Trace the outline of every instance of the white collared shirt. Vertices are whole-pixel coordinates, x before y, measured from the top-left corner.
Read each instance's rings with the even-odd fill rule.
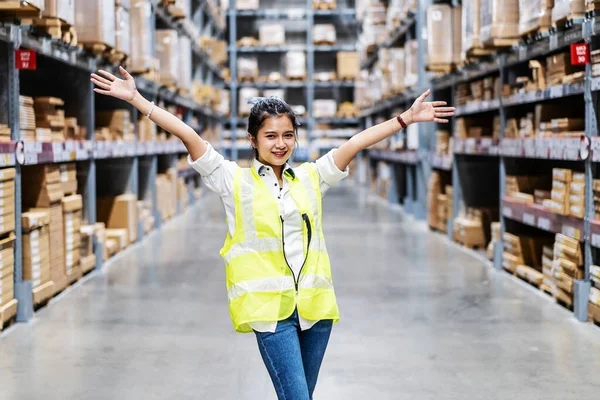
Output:
[[[304,261],[304,253],[302,231],[303,223],[300,213],[290,194],[289,183],[284,175],[282,188],[280,186],[278,180],[272,168],[264,165],[257,160],[253,160],[253,167],[262,178],[270,189],[273,196],[278,200],[280,208],[280,214],[283,219],[284,235],[284,251],[289,265],[297,279],[300,270]],[[201,176],[203,181],[207,188],[219,194],[223,202],[226,214],[229,233],[232,237],[235,230],[235,209],[233,195],[233,176],[238,164],[232,161],[226,160],[207,142],[208,148],[205,154],[193,162],[188,155],[188,162]],[[330,188],[348,176],[349,168],[341,172],[335,164],[333,158],[334,149],[315,161],[320,180],[320,187],[322,195]],[[275,332],[278,322],[255,322],[250,325],[255,330],[261,332]],[[301,330],[310,329],[317,321],[310,321],[299,317]],[[293,169],[286,163],[283,174],[294,177]]]

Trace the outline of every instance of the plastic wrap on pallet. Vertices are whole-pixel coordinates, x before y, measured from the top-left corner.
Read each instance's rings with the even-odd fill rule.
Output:
[[[159,72],[160,78],[160,83],[164,85],[174,85],[178,84],[179,64],[179,54],[178,34],[176,30],[168,29],[163,30],[156,30],[155,34],[156,48],[156,56],[159,60],[160,64],[160,68]]]
[[[79,43],[101,43],[113,47],[115,46],[115,6],[113,1],[95,0],[75,0],[75,26],[77,33]]]
[[[318,118],[324,118],[335,117],[337,109],[337,102],[332,99],[315,99],[313,102],[313,117]]]
[[[238,79],[246,78],[250,78],[254,79],[258,78],[259,72],[258,65],[258,61],[256,57],[240,57],[237,61],[237,69]]]
[[[381,2],[373,2],[367,6],[365,10],[365,15],[364,19],[366,23],[373,25],[386,25],[387,11],[386,4]]]
[[[519,34],[523,35],[543,29],[547,29],[551,26],[552,10],[554,4],[554,0],[519,0],[519,12],[520,16],[519,27]]]
[[[192,50],[191,39],[186,36],[180,35],[179,38],[179,85],[183,88],[191,88],[192,82]]]
[[[45,0],[42,16],[52,18],[58,18],[70,25],[74,25],[75,15],[75,0]]]
[[[427,25],[428,65],[447,65],[452,63],[453,59],[453,46],[452,15],[452,9],[450,5],[446,4],[432,4],[427,9]]]
[[[401,14],[404,18],[408,15],[410,14],[414,14],[417,12],[418,4],[418,0],[404,0],[403,2]]]
[[[552,22],[556,22],[565,19],[583,18],[586,11],[585,0],[554,0],[554,7],[552,11]]]
[[[462,58],[466,60],[466,53],[473,49],[481,48],[482,47],[480,39],[480,0],[463,0],[462,5]]]
[[[418,44],[417,40],[411,40],[406,42],[404,50],[406,64],[405,73],[404,84],[406,88],[410,88],[414,87],[417,83],[418,79]]]
[[[305,78],[307,74],[306,71],[306,54],[302,51],[291,51],[285,54],[286,77],[291,78]]]
[[[519,37],[519,0],[481,0],[480,7],[480,39],[484,42],[493,39],[511,39]]]
[[[130,14],[131,30],[131,40],[130,67],[132,71],[140,72],[148,70],[153,67],[152,48],[152,5],[146,0],[131,0]]]
[[[402,10],[403,0],[391,0],[388,7],[387,11],[386,24],[386,28],[389,32],[395,27],[401,23],[404,18],[402,14]]]
[[[131,23],[129,11],[123,7],[117,5],[115,12],[115,24],[116,28],[115,33],[115,49],[122,52],[127,55],[131,55]]]
[[[391,85],[393,92],[398,93],[403,91],[405,87],[405,76],[406,66],[405,53],[404,48],[390,48],[390,62],[389,67],[391,78]]]
[[[277,46],[285,44],[285,26],[282,24],[275,24],[268,21],[260,25],[259,30],[259,39],[260,45],[267,46]]]
[[[331,24],[316,24],[313,29],[313,42],[320,42],[335,43],[337,38],[336,33],[335,25]]]
[[[249,114],[251,109],[253,105],[248,103],[249,100],[254,97],[259,97],[259,89],[246,87],[239,90],[239,98],[238,111],[241,115],[245,115]]]

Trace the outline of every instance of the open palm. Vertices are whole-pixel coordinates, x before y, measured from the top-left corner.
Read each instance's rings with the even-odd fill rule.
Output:
[[[409,110],[413,123],[422,122],[429,122],[446,123],[450,122],[446,118],[454,116],[455,107],[444,107],[448,104],[444,101],[426,102],[424,101],[430,93],[430,90],[428,90],[417,98]]]
[[[122,66],[118,68],[125,79],[121,79],[106,71],[102,70],[97,71],[100,75],[92,73],[91,80],[98,88],[94,88],[94,91],[101,94],[111,96],[128,102],[133,100],[137,91],[134,79]]]

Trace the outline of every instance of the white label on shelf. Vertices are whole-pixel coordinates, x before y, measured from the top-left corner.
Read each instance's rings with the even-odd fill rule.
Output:
[[[503,215],[508,217],[512,217],[512,209],[509,207],[503,207]]]
[[[527,213],[524,213],[523,216],[523,222],[526,224],[535,226],[535,216],[531,214]]]
[[[579,231],[574,228],[574,227],[566,225],[563,225],[562,230],[562,234],[563,234],[572,238],[577,239],[577,235],[575,234]]]
[[[591,237],[591,242],[592,246],[599,248],[600,248],[600,235],[596,234],[592,234]]]
[[[548,231],[550,231],[550,221],[548,218],[540,217],[539,216],[537,223],[538,228]]]
[[[556,49],[558,46],[558,36],[555,34],[549,36],[549,49],[552,50]]]
[[[551,98],[555,98],[562,97],[563,95],[563,91],[564,87],[560,85],[558,86],[552,86],[550,89],[550,96]]]

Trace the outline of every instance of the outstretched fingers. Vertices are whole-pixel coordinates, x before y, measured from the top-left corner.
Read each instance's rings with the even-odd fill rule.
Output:
[[[95,78],[92,78],[91,81],[93,83],[97,86],[103,89],[110,90],[110,84],[106,83]]]
[[[105,78],[112,82],[113,81],[117,79],[116,76],[115,76],[109,72],[100,69],[99,71],[98,69],[99,74],[103,75]]]
[[[456,110],[455,107],[435,107],[435,111],[438,112],[454,112]]]
[[[439,107],[446,106],[447,104],[447,102],[443,101],[436,101],[431,103],[433,107]]]
[[[424,93],[419,96],[417,100],[423,102],[429,95],[431,91],[429,88],[428,90],[424,92]]]
[[[108,80],[94,73],[91,74],[91,75],[93,79],[94,79],[100,82],[111,85],[111,81]]]
[[[127,79],[128,79],[132,78],[128,71],[127,71],[121,66],[119,66],[119,70],[123,76]]]
[[[105,95],[110,95],[110,91],[106,90],[102,90],[97,88],[94,88],[94,92]]]
[[[447,119],[435,118],[434,117],[434,122],[439,123],[448,123],[449,121]]]
[[[436,117],[450,117],[454,115],[454,112],[440,112],[436,111],[435,114]]]

